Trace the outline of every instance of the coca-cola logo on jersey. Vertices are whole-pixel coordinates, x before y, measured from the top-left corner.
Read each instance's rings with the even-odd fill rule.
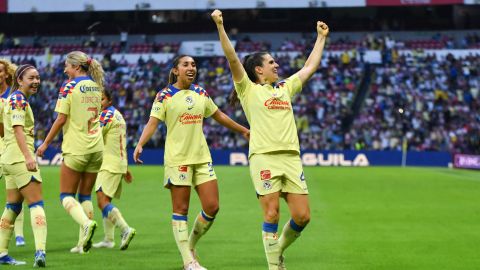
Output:
[[[186,124],[201,124],[203,119],[203,118],[202,114],[196,114],[184,113],[180,116],[179,121],[180,122],[185,125]]]
[[[273,97],[268,99],[264,102],[264,106],[271,110],[291,110],[291,107],[290,102],[277,99]]]

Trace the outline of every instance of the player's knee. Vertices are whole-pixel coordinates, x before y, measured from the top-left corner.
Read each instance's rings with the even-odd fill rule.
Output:
[[[265,211],[264,215],[265,221],[267,221],[271,223],[278,223],[279,217],[279,213],[278,209],[272,208],[274,209],[269,209]]]
[[[214,217],[215,216],[216,216],[219,211],[219,203],[217,202],[209,204],[206,208],[205,206],[206,209],[203,209],[204,212],[210,216]]]
[[[294,220],[297,224],[303,227],[305,227],[310,221],[310,213],[308,212],[304,212],[297,216]]]
[[[188,204],[177,204],[173,206],[173,212],[181,215],[187,215],[188,213],[188,208],[189,210]]]

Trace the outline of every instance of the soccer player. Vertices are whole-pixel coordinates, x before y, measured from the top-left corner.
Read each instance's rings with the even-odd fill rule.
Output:
[[[126,124],[122,115],[112,104],[112,98],[110,90],[104,90],[102,97],[102,106],[103,110],[100,117],[100,124],[102,128],[104,147],[103,162],[97,177],[95,189],[96,190],[98,206],[102,211],[105,237],[103,241],[93,244],[94,248],[113,248],[115,244],[114,241],[114,225],[121,230],[121,241],[120,250],[126,250],[136,233],[135,229],[129,227],[118,208],[114,206],[111,202],[114,197],[119,199],[122,191],[122,179],[129,183],[132,181],[132,176],[128,170],[128,162],[126,148]]]
[[[3,113],[4,105],[10,93],[10,87],[13,83],[13,79],[17,66],[6,59],[0,59],[0,138],[0,156],[3,151],[4,147],[3,140],[4,135],[3,122]],[[25,242],[23,232],[24,211],[22,210],[17,217],[14,224],[16,240],[16,246],[25,246]],[[2,170],[0,164],[0,178],[2,178]]]
[[[283,252],[294,241],[298,238],[310,219],[307,185],[305,179],[300,158],[299,143],[291,102],[293,96],[301,91],[302,87],[315,72],[320,62],[326,38],[329,31],[328,26],[322,22],[316,22],[317,37],[314,47],[302,69],[285,80],[277,83],[278,77],[277,70],[279,66],[268,52],[256,53],[246,56],[243,65],[240,61],[225,31],[223,24],[223,17],[221,11],[215,10],[211,15],[217,27],[221,44],[230,66],[234,83],[236,96],[240,101],[251,128],[251,139],[249,147],[250,174],[263,211],[264,220],[262,233],[264,246],[269,269],[285,269]],[[284,197],[288,205],[292,218],[285,224],[281,236],[277,236],[279,217],[279,197]]]
[[[67,54],[64,71],[70,79],[60,90],[55,110],[58,115],[43,143],[37,150],[37,155],[42,156],[49,145],[63,127],[63,140],[62,144],[63,160],[60,171],[60,198],[64,208],[81,227],[81,237],[78,247],[74,247],[70,252],[87,252],[91,247],[93,234],[98,224],[93,220],[93,206],[91,200],[91,192],[102,163],[104,146],[100,127],[99,116],[101,109],[101,101],[104,84],[104,72],[99,62],[80,51],[74,51]],[[74,198],[78,190],[79,202]]]
[[[23,201],[25,198],[30,209],[31,221],[35,242],[36,253],[35,251],[34,267],[45,267],[46,263],[45,252],[47,231],[47,227],[42,194],[42,179],[36,161],[34,153],[34,116],[28,100],[30,96],[36,93],[40,84],[40,75],[33,65],[23,65],[16,70],[11,94],[8,98],[3,114],[4,126],[4,137],[5,149],[1,157],[6,184],[7,202],[0,221],[0,264],[20,265],[26,262],[17,261],[8,255],[8,245],[13,232],[12,224],[21,210]]]
[[[223,126],[240,133],[248,139],[249,130],[235,122],[219,110],[205,90],[201,87],[193,83],[197,73],[196,63],[192,57],[185,55],[180,55],[173,60],[173,67],[170,72],[168,86],[158,93],[153,104],[149,120],[144,129],[134,152],[134,162],[143,163],[139,158],[143,150],[143,146],[151,137],[157,128],[160,120],[166,123],[167,131],[164,159],[165,168],[164,175],[164,186],[170,190],[173,211],[172,220],[172,225],[174,237],[183,260],[184,269],[193,270],[200,270],[204,269],[197,261],[195,249],[196,243],[210,228],[219,209],[219,199],[216,175],[212,165],[212,160],[203,131],[203,118],[211,117]],[[192,186],[196,190],[201,202],[202,210],[196,217],[192,231],[189,237],[187,221],[190,195]]]

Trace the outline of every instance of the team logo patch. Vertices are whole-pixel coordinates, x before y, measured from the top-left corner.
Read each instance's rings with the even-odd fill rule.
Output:
[[[269,170],[262,170],[260,173],[261,180],[267,180],[271,179],[271,171]]]
[[[269,182],[271,181],[266,181],[264,182],[263,183],[263,188],[266,190],[270,190],[272,187],[271,183]]]
[[[179,166],[178,169],[178,171],[183,172],[188,172],[188,166]]]
[[[187,96],[185,99],[185,101],[188,107],[188,110],[191,110],[194,106],[194,101],[192,97],[193,96]]]

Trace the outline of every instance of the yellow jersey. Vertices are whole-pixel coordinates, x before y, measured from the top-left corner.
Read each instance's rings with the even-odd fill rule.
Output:
[[[241,81],[234,84],[238,96],[250,126],[249,157],[254,154],[278,151],[294,151],[300,153],[299,143],[296,126],[291,103],[292,97],[302,89],[302,84],[300,79],[297,75],[293,75],[285,80],[281,81],[274,85],[263,84],[263,85],[252,82],[245,73]]]
[[[100,125],[102,130],[104,145],[103,162],[100,170],[106,170],[112,173],[126,173],[127,171],[128,161],[126,149],[126,123],[121,113],[114,107],[111,106],[104,110],[103,110],[100,116]]]
[[[171,85],[159,92],[156,97],[150,115],[166,123],[167,129],[167,133],[165,145],[164,164],[170,167],[184,165],[205,163],[212,161],[210,153],[203,131],[203,119],[209,117],[216,112],[218,108],[204,89],[197,85],[192,84],[189,89],[178,89]]]
[[[34,119],[33,112],[26,97],[22,92],[17,90],[8,97],[3,110],[4,132],[4,151],[1,156],[1,164],[12,164],[25,161],[25,158],[19,147],[15,136],[13,126],[22,126],[26,141],[27,146],[31,153],[32,157],[35,157],[34,152]]]
[[[103,143],[99,119],[99,115],[101,111],[101,104],[102,92],[99,86],[88,76],[78,77],[67,82],[60,90],[56,106],[55,111],[67,115],[67,121],[63,127],[63,134],[62,151],[69,154],[80,155],[103,151]]]

